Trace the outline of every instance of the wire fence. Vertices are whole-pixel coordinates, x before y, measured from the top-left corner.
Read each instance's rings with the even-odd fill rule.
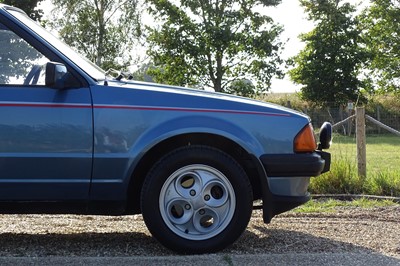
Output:
[[[349,135],[355,134],[356,146],[357,150],[356,154],[357,158],[357,162],[358,176],[367,177],[367,151],[366,147],[367,139],[367,131],[372,131],[374,135],[381,133],[381,130],[392,133],[397,136],[400,136],[400,131],[392,127],[398,126],[398,118],[389,117],[390,119],[386,120],[380,116],[380,121],[372,117],[366,113],[366,108],[362,107],[356,107],[355,115],[352,110],[346,112],[347,117],[337,122],[333,120],[332,112],[328,109],[327,110],[332,123],[332,128],[337,130],[336,132],[342,130],[344,134]],[[381,150],[376,156],[382,157],[385,153]],[[383,123],[382,121],[386,121],[388,123],[395,121],[390,126]],[[378,138],[384,141],[385,137],[383,136]],[[342,113],[338,113],[342,116],[340,118],[344,117]],[[384,150],[388,150],[387,146]],[[379,150],[374,150],[377,152]],[[395,139],[399,140],[398,138]]]
[[[374,120],[379,122],[395,130],[400,131],[400,114],[392,113],[382,109],[378,108],[370,108],[366,107],[366,115],[373,119],[367,119],[366,124],[366,134],[388,134],[389,132],[382,127],[377,124]],[[314,128],[319,128],[325,120],[335,124],[348,118],[349,118],[355,114],[355,110],[348,110],[347,108],[339,107],[328,107],[330,108],[319,109],[310,109],[300,110],[310,116]],[[346,122],[335,128],[335,132],[345,135],[351,135],[355,134],[355,119],[348,119]]]

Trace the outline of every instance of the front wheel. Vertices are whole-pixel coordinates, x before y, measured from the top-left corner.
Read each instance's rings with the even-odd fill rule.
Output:
[[[252,209],[252,191],[250,182],[243,169],[232,157],[221,151],[210,147],[202,146],[189,146],[175,150],[168,154],[157,162],[151,170],[145,180],[142,191],[141,200],[141,206],[144,220],[151,234],[165,246],[180,253],[196,253],[215,252],[224,248],[234,242],[246,228],[250,218]]]

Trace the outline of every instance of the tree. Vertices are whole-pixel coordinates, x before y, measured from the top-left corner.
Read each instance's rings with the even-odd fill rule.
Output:
[[[0,84],[9,84],[9,82],[14,82],[26,76],[27,72],[31,69],[34,63],[40,56],[36,50],[34,49],[22,39],[0,23],[0,47],[2,48],[0,51],[0,59],[2,62],[0,65]],[[37,8],[37,4],[43,0],[26,0],[22,1],[18,0],[0,0],[1,3],[17,7],[24,11],[33,19],[38,20],[42,17],[43,11]]]
[[[368,54],[362,46],[362,41],[358,27],[358,21],[354,14],[356,8],[348,3],[344,3],[340,0],[301,0],[301,5],[304,7],[309,19],[314,21],[316,26],[311,32],[301,35],[300,39],[307,44],[305,47],[298,55],[291,59],[295,67],[289,71],[290,78],[296,83],[304,85],[301,89],[301,94],[303,98],[312,102],[318,105],[327,105],[332,102],[339,104],[345,104],[349,101],[356,101],[360,95],[360,90],[363,84],[358,77],[362,63],[365,63],[368,58]]]
[[[21,80],[22,80],[26,77],[28,73],[32,68],[42,57],[37,51],[21,38],[0,23],[0,47],[3,49],[0,49],[0,84],[22,84]]]
[[[236,80],[230,83],[230,84],[226,91],[227,93],[239,95],[239,96],[250,97],[254,96],[256,90],[254,85],[253,84],[250,80],[243,79],[241,80]]]
[[[59,12],[58,20],[52,26],[58,29],[61,37],[64,41],[86,55],[89,59],[105,69],[114,68],[120,68],[128,64],[131,60],[132,55],[131,51],[133,42],[140,34],[140,15],[137,9],[138,0],[52,0],[56,8]]]
[[[0,3],[3,3],[8,5],[17,7],[21,9],[27,13],[32,19],[39,21],[43,15],[43,11],[37,8],[38,3],[39,3],[44,0],[23,0],[25,1],[17,0],[0,0]]]
[[[207,1],[189,0],[179,0],[175,1],[163,0],[146,0],[149,5],[149,11],[160,24],[160,26],[148,28],[148,41],[150,45],[148,54],[155,64],[150,73],[157,82],[178,85],[186,85],[201,84],[218,92],[227,91],[230,83],[239,80],[247,79],[255,82],[258,91],[268,91],[273,76],[283,76],[279,68],[282,61],[279,56],[281,46],[278,37],[282,31],[282,27],[274,23],[272,19],[255,11],[265,7],[278,5],[281,1],[275,0],[211,0]]]
[[[374,0],[371,4],[363,13],[361,17],[362,26],[364,30],[363,37],[366,41],[368,49],[372,53],[373,57],[370,64],[368,65],[369,71],[367,76],[369,77],[372,84],[372,89],[377,89],[383,92],[393,91],[400,92],[400,20],[400,0]]]
[[[151,82],[153,83],[154,81],[152,77],[148,75],[149,69],[155,68],[154,67],[153,63],[149,62],[145,62],[143,63],[138,65],[138,68],[131,74],[134,80],[140,81]]]

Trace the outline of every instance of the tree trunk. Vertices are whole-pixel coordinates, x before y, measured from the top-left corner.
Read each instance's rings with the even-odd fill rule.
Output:
[[[98,17],[98,21],[99,33],[97,46],[96,65],[101,66],[103,60],[104,38],[105,34],[104,15],[104,4],[102,0],[101,0],[99,5],[97,1],[95,1]]]
[[[217,92],[223,92],[222,87],[223,69],[222,63],[222,59],[223,57],[222,52],[217,52],[216,59],[217,66],[216,71],[216,78],[214,84],[214,90]]]

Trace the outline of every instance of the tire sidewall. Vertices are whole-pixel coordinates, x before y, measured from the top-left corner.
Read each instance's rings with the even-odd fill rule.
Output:
[[[197,253],[214,252],[222,249],[234,242],[242,233],[246,228],[251,215],[252,205],[252,195],[250,183],[244,171],[234,159],[221,151],[209,147],[199,146],[192,146],[179,149],[170,153],[160,160],[152,169],[146,179],[143,187],[141,200],[143,217],[148,228],[154,237],[165,246],[180,253]],[[230,222],[224,230],[215,236],[205,240],[191,240],[183,238],[177,235],[167,226],[162,217],[160,211],[159,202],[160,192],[165,182],[174,172],[183,167],[195,164],[206,165],[216,169],[226,176],[235,192],[236,201],[234,214]]]

